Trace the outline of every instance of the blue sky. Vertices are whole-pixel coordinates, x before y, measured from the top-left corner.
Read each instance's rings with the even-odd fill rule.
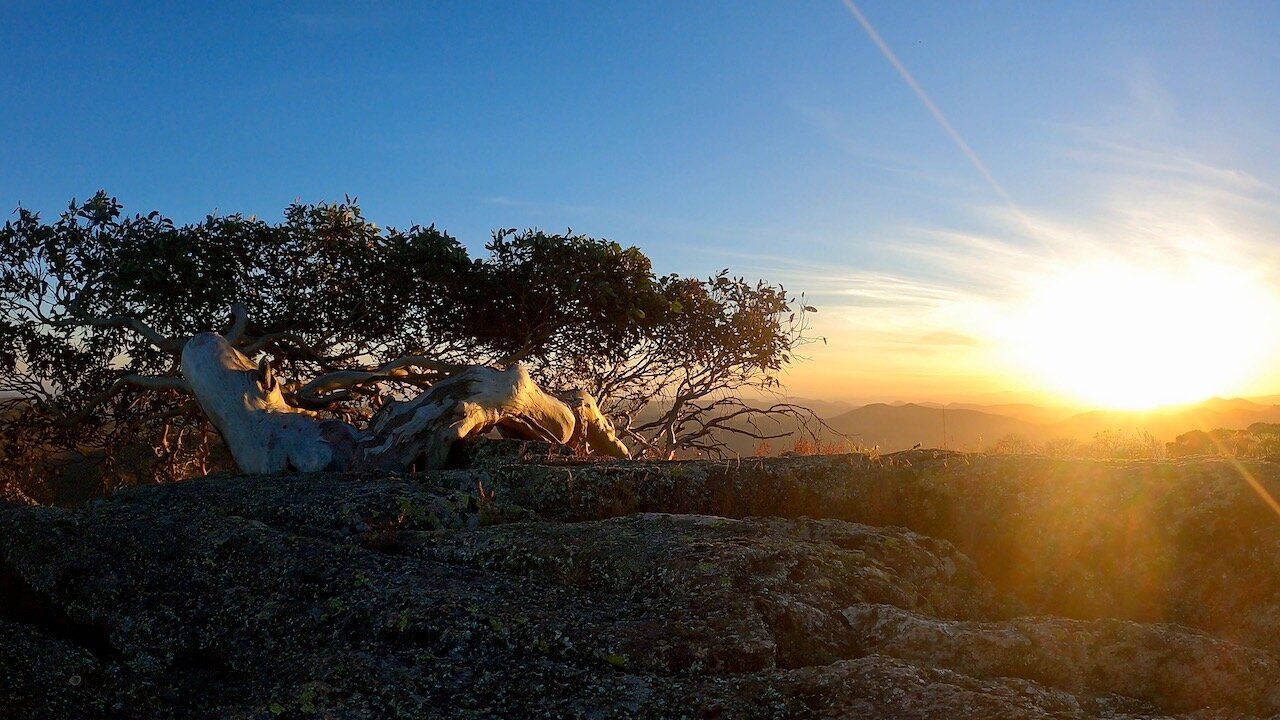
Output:
[[[358,196],[368,216],[382,224],[436,223],[477,249],[493,227],[569,228],[644,248],[662,271],[702,275],[723,267],[810,291],[820,308],[818,329],[830,342],[790,378],[798,393],[821,391],[861,399],[965,399],[999,391],[1051,389],[1034,367],[996,371],[1008,333],[999,319],[1032,305],[1027,290],[1045,269],[1100,257],[1171,273],[1205,258],[1243,271],[1270,295],[1277,279],[1257,270],[1276,258],[1280,143],[1280,3],[858,3],[863,13],[1017,205],[1012,210],[948,137],[845,6],[836,2],[692,3],[220,4],[217,8],[166,4],[4,3],[0,18],[0,202],[52,212],[103,187],[131,208],[193,221],[215,208],[277,218],[286,203]],[[1280,391],[1270,376],[1254,372],[1225,391]]]

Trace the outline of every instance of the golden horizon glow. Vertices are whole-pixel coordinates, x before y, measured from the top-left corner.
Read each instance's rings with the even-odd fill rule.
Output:
[[[1017,367],[1062,396],[1100,407],[1137,410],[1192,403],[1237,392],[1257,375],[1268,357],[1273,332],[1264,324],[1278,306],[1274,295],[1257,277],[1241,269],[1202,262],[1181,271],[1140,265],[1131,261],[1077,265],[1036,280],[1027,300],[1007,325],[1001,348]]]

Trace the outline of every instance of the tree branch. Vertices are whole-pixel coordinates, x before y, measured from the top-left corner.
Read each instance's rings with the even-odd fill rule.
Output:
[[[228,342],[234,345],[238,343],[243,337],[247,326],[247,310],[243,304],[237,302],[231,304],[230,311],[232,322],[228,330],[224,334]]]
[[[145,376],[133,374],[128,374],[119,378],[105,390],[92,398],[75,413],[60,420],[58,424],[64,426],[72,426],[86,419],[96,407],[120,392],[123,388],[130,385],[152,390],[174,390],[187,393],[192,392],[189,384],[181,378],[168,376]]]
[[[366,385],[389,381],[406,382],[424,387],[432,381],[465,370],[468,366],[437,362],[423,356],[406,356],[392,361],[376,368],[339,370],[323,374],[292,391],[293,400],[310,409],[323,409],[347,399],[351,396],[350,390]],[[409,368],[426,368],[429,374],[411,373]]]
[[[137,318],[126,316],[96,317],[73,315],[74,316],[50,322],[54,327],[70,327],[80,325],[102,328],[113,328],[129,329],[140,335],[157,348],[172,354],[179,354],[188,339],[187,337],[167,338]]]

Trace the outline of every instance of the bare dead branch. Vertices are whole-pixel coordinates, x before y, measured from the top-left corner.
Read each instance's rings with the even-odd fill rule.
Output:
[[[145,376],[133,374],[128,374],[119,378],[106,389],[86,402],[78,411],[61,419],[59,425],[69,427],[83,421],[99,406],[117,394],[126,387],[133,386],[151,390],[171,390],[190,393],[191,389],[188,383],[181,378],[169,376]]]
[[[189,338],[185,337],[167,338],[137,318],[126,316],[94,317],[74,315],[63,319],[49,321],[52,326],[59,327],[87,326],[101,328],[117,328],[131,330],[144,338],[158,349],[173,354],[179,354]]]

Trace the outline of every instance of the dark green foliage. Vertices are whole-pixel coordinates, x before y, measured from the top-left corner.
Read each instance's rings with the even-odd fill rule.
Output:
[[[671,390],[687,409],[712,395],[752,385],[768,388],[802,336],[783,289],[717,275],[707,280],[656,276],[640,250],[580,235],[504,230],[495,233],[484,257],[472,258],[457,240],[434,227],[382,228],[364,218],[355,201],[289,206],[278,224],[236,214],[181,226],[157,213],[127,215],[117,200],[101,192],[85,203],[74,202],[52,223],[21,207],[0,234],[0,456],[25,458],[21,470],[35,480],[49,475],[47,461],[100,463],[109,484],[176,477],[207,469],[212,435],[197,409],[179,392],[114,386],[123,376],[177,377],[180,346],[194,332],[229,329],[231,304],[247,307],[250,351],[266,353],[279,376],[296,385],[328,371],[375,366],[410,353],[457,365],[523,360],[536,378],[554,388],[580,386],[598,395],[605,410],[629,416]],[[375,407],[389,392],[417,391],[429,381],[420,378],[408,385],[369,384],[329,411],[349,417]],[[651,438],[662,432],[675,436],[697,416],[686,411],[665,425],[646,428]],[[116,463],[124,447],[137,450],[127,469]]]

